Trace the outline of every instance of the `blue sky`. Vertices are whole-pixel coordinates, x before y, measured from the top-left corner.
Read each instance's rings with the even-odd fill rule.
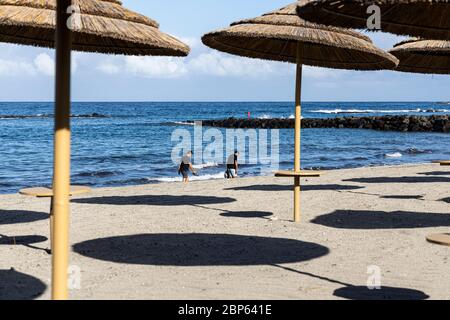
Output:
[[[74,101],[286,101],[293,100],[294,84],[294,65],[241,58],[217,52],[204,47],[200,41],[201,35],[209,31],[227,26],[232,22],[244,18],[254,17],[290,3],[289,1],[273,0],[146,0],[123,0],[124,6],[157,20],[161,26],[161,30],[176,36],[192,46],[192,54],[186,59],[177,58],[108,56],[99,54],[75,53],[73,66],[72,97]],[[369,72],[344,71],[307,67],[304,72],[303,91],[303,101],[450,101],[450,76],[419,75],[389,71]],[[52,50],[5,44],[0,44],[0,101],[52,101],[54,93],[53,62],[54,58]],[[386,34],[368,34],[378,46],[387,49],[402,38]]]

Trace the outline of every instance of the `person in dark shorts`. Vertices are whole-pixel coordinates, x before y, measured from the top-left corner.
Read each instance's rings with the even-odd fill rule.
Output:
[[[230,155],[227,160],[225,176],[225,178],[230,179],[236,178],[238,175],[238,160],[239,152],[235,150],[234,154]]]
[[[186,153],[186,155],[182,158],[178,171],[178,173],[182,175],[183,177],[183,181],[184,183],[188,183],[189,181],[189,171],[191,171],[194,175],[195,173],[195,171],[192,165],[191,161],[192,155],[192,151],[190,151]]]

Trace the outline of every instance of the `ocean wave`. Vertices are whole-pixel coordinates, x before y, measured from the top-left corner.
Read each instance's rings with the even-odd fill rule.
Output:
[[[109,186],[114,186],[133,185],[141,185],[148,184],[152,183],[152,180],[148,178],[129,178],[131,179],[119,180],[109,181],[102,183],[102,185]]]
[[[121,172],[103,171],[94,171],[92,172],[82,172],[74,175],[74,177],[108,177],[116,175],[121,174]]]
[[[403,156],[400,152],[395,152],[397,153],[389,153],[384,155],[385,157],[392,158],[399,158]]]
[[[295,119],[295,115],[293,114],[290,115],[286,117],[287,116],[280,116],[274,117],[270,115],[266,114],[263,115],[256,118],[262,120],[279,119]]]
[[[196,176],[191,176],[189,180],[192,181],[214,180],[220,179],[224,179],[224,171],[220,173],[212,174],[208,174]],[[182,179],[181,175],[177,177],[171,177],[151,178],[147,178],[151,181],[164,182],[180,182]]]
[[[193,122],[186,122],[180,121],[176,121],[170,124],[175,125],[191,126],[193,126],[196,124]]]
[[[313,113],[334,114],[359,114],[382,113],[445,113],[450,112],[450,109],[419,109],[421,108],[413,109],[406,109],[390,110],[382,109],[378,110],[374,109],[341,109],[322,109],[309,111],[309,113]]]
[[[46,118],[54,118],[53,114],[37,114],[35,115],[0,115],[0,119],[16,120],[21,119],[25,119]],[[93,114],[73,114],[72,113],[71,118],[108,118],[109,116],[101,114],[95,113],[91,113]]]
[[[209,162],[207,163],[198,165],[194,165],[192,166],[196,169],[203,169],[211,167],[215,167],[219,166],[219,164],[215,162]]]
[[[350,160],[363,161],[369,160],[369,158],[362,156],[356,156],[358,157],[354,157]]]

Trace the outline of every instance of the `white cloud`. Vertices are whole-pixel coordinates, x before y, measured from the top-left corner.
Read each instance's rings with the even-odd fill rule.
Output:
[[[129,56],[125,58],[125,70],[130,73],[137,75],[141,75],[145,77],[156,78],[174,78],[179,77],[187,73],[187,69],[182,58],[166,57],[143,57]]]
[[[34,66],[36,67],[37,71],[45,75],[49,76],[53,76],[55,72],[55,63],[53,59],[47,54],[45,53],[40,53],[34,60]]]
[[[318,79],[323,80],[334,80],[344,74],[345,74],[349,73],[345,70],[339,70],[335,69],[323,68],[308,66],[304,66],[303,69],[303,75],[308,78]]]
[[[230,55],[226,55],[216,51],[208,51],[210,52],[203,53],[192,59],[188,63],[188,67],[191,72],[196,73],[219,76],[259,77],[277,74],[285,74],[292,71],[292,67],[282,63],[272,62],[256,59],[252,59],[239,57],[235,57]]]
[[[178,39],[189,46],[191,49],[195,49],[202,45],[202,43],[200,39],[199,38],[191,37],[177,37],[179,36],[175,37]]]
[[[211,50],[208,50],[191,58],[159,57],[138,57],[134,56],[110,58],[99,63],[96,69],[106,74],[117,74],[122,73],[151,78],[177,78],[185,76],[189,74],[194,75],[196,74],[225,77],[251,77],[249,78],[263,77],[271,75],[280,75],[291,74],[294,69],[292,65],[255,59],[236,57]]]
[[[10,76],[25,75],[34,75],[36,72],[34,65],[28,62],[24,61],[20,61],[10,60],[0,59],[0,76]]]
[[[49,55],[45,53],[41,53],[31,60],[30,61],[26,60],[21,61],[17,59],[0,59],[0,76],[35,76],[39,75],[52,76],[54,75],[54,61]]]
[[[104,61],[106,62],[102,62],[97,66],[97,70],[109,75],[119,74],[121,72],[121,68],[118,65],[111,61]]]

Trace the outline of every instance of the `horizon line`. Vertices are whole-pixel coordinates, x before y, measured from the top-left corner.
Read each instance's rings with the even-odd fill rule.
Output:
[[[290,103],[295,102],[292,100],[219,100],[152,100],[83,100],[75,100],[70,103]],[[408,100],[342,100],[330,100],[322,101],[320,100],[316,101],[310,100],[312,101],[302,101],[302,103],[445,103],[450,102],[450,100],[418,100],[414,101]],[[54,101],[52,100],[0,100],[0,103],[54,103]]]

